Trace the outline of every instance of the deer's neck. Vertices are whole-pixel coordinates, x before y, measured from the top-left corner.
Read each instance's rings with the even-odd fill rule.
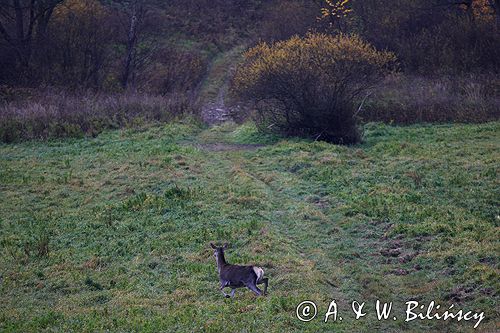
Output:
[[[220,274],[223,267],[227,265],[227,263],[225,259],[224,254],[221,254],[217,256],[217,265],[219,274]]]

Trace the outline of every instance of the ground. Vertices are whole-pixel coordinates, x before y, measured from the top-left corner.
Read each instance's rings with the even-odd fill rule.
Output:
[[[230,81],[235,68],[235,63],[238,63],[242,53],[245,49],[245,45],[241,45],[221,54],[213,60],[209,67],[207,74],[199,90],[197,101],[202,106],[201,111],[201,116],[204,122],[210,126],[223,123],[227,121],[231,120],[233,114],[237,113],[239,110],[237,103],[232,103],[228,97],[230,88]]]
[[[365,126],[365,143],[348,147],[301,140],[287,140],[258,134],[251,123],[239,126],[229,123],[205,129],[187,122],[107,132],[93,138],[0,145],[0,332],[58,331],[73,332],[118,331],[173,332],[388,332],[413,331],[440,332],[473,331],[471,322],[416,321],[405,324],[402,303],[412,299],[485,312],[486,318],[476,331],[492,332],[499,328],[499,188],[498,183],[500,123],[404,127],[370,124]],[[249,291],[239,289],[234,299],[224,299],[218,288],[216,265],[209,242],[230,242],[226,257],[232,263],[261,265],[270,279],[269,296],[257,298]],[[320,318],[304,324],[295,317],[295,308],[302,300],[315,300],[322,315],[333,298],[338,302],[343,321],[323,323]],[[374,300],[393,301],[397,320],[377,321],[373,316]],[[367,301],[368,316],[355,321],[348,305],[352,300]]]

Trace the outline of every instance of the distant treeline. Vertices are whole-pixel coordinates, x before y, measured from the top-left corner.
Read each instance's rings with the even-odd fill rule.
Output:
[[[251,45],[259,40],[272,41],[286,39],[295,34],[304,35],[307,31],[357,33],[378,48],[390,50],[397,55],[402,70],[422,74],[500,71],[500,0],[395,0],[391,1],[371,0],[271,0],[172,0],[168,1],[150,0],[0,0],[0,84],[31,87],[45,85],[117,91],[130,87],[163,94],[171,92],[194,90],[203,77],[210,57],[227,48],[242,43]]]
[[[0,85],[11,85],[28,87],[49,86],[61,86],[65,88],[93,89],[111,91],[119,91],[130,87],[163,94],[174,92],[194,90],[204,75],[209,59],[224,49],[254,35],[253,31],[246,33],[258,18],[252,14],[259,6],[252,2],[242,1],[193,0],[171,1],[141,0],[0,0]]]

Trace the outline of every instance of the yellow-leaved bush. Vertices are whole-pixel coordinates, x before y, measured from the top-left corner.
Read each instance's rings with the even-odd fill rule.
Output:
[[[355,113],[357,108],[356,104],[364,93],[382,79],[395,64],[395,55],[389,52],[379,51],[356,35],[330,35],[311,32],[304,37],[296,37],[271,44],[262,43],[245,52],[243,63],[237,69],[232,83],[233,91],[241,98],[255,102],[257,123],[261,129],[271,129],[285,135],[311,137],[332,142],[348,144],[360,141],[360,135],[357,127]]]

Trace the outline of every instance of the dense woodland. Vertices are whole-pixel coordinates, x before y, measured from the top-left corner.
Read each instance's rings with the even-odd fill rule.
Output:
[[[274,42],[313,32],[331,34],[356,34],[379,50],[393,52],[397,58],[397,71],[400,75],[396,81],[387,80],[377,99],[370,99],[366,105],[374,120],[393,120],[399,122],[415,122],[407,117],[408,112],[419,113],[419,121],[474,121],[495,118],[499,92],[497,76],[500,70],[500,1],[496,0],[414,0],[392,1],[370,0],[171,0],[167,1],[145,0],[114,1],[108,0],[1,0],[0,8],[0,93],[3,103],[22,100],[49,90],[66,96],[68,92],[145,94],[175,97],[174,113],[192,110],[202,84],[206,84],[208,72],[215,58],[236,47],[251,47],[261,41]],[[459,108],[465,108],[465,118],[456,114]],[[431,115],[422,115],[421,109],[434,110]],[[425,87],[419,96],[414,95],[419,87]],[[463,106],[472,100],[472,106]],[[425,101],[437,99],[431,103]]]
[[[111,90],[132,87],[149,87],[160,93],[167,93],[177,89],[185,90],[194,87],[204,71],[211,55],[240,43],[251,44],[259,40],[281,40],[296,34],[303,34],[311,29],[333,33],[339,31],[359,34],[378,48],[390,50],[397,54],[403,70],[428,74],[432,73],[497,72],[500,68],[500,39],[498,30],[500,26],[500,2],[495,0],[449,1],[445,0],[391,1],[321,1],[189,0],[153,1],[41,0],[30,1],[3,0],[0,5],[0,31],[2,39],[0,46],[0,84],[22,86],[57,85]]]

